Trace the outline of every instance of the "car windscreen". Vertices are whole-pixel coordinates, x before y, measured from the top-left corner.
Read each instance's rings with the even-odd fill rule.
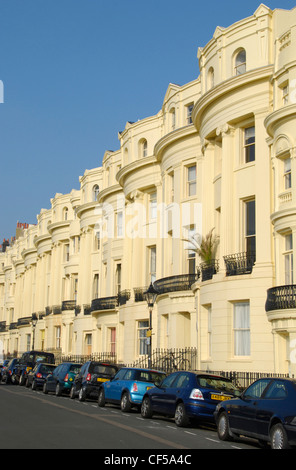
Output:
[[[72,364],[69,369],[69,372],[76,374],[78,374],[81,368],[81,364]]]
[[[110,365],[100,364],[95,364],[95,363],[90,366],[89,371],[94,374],[102,374],[110,376],[114,376],[117,371],[117,368]]]
[[[135,380],[146,382],[155,383],[160,384],[162,381],[166,376],[166,374],[160,372],[154,371],[142,370],[144,371],[137,371],[135,376]]]
[[[198,387],[209,388],[210,388],[227,392],[232,393],[238,395],[241,393],[239,391],[231,381],[226,379],[222,377],[214,376],[197,376],[196,378]]]
[[[40,372],[43,373],[50,373],[57,367],[54,365],[44,364],[40,366]]]

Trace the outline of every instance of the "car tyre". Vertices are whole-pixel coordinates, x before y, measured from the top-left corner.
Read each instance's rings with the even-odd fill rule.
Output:
[[[105,389],[101,388],[98,393],[98,406],[100,407],[104,407],[106,402],[105,401],[105,395],[104,390]]]
[[[84,387],[81,387],[79,391],[79,396],[78,394],[79,401],[83,402],[84,401],[86,400],[86,391]]]
[[[31,386],[32,390],[36,390],[37,388],[36,382],[34,379]]]
[[[184,404],[181,402],[177,404],[175,412],[175,424],[179,427],[185,427],[189,425],[189,419],[186,412]]]
[[[56,396],[61,396],[62,394],[62,389],[60,383],[57,383],[55,392],[56,394]]]
[[[273,426],[272,427],[270,431],[270,440],[271,448],[274,449],[288,449],[289,447],[287,435],[285,430],[281,423],[278,423]]]
[[[43,386],[43,392],[44,394],[48,394],[48,391],[46,381]]]
[[[75,399],[76,394],[76,390],[74,385],[73,385],[70,390],[70,394],[69,395],[71,399]]]
[[[152,418],[153,413],[152,412],[151,402],[149,398],[150,397],[144,397],[144,398],[141,405],[141,416],[144,418]]]
[[[219,439],[223,441],[227,441],[232,439],[232,437],[230,433],[228,416],[227,415],[225,411],[224,411],[220,413],[220,414],[217,421],[217,431]]]
[[[131,404],[129,398],[129,396],[127,392],[123,393],[123,394],[121,398],[121,404],[120,402],[121,410],[121,411],[125,412],[129,412],[131,409]]]
[[[23,374],[21,376],[20,374],[19,381],[19,385],[22,386],[25,384],[25,378]]]

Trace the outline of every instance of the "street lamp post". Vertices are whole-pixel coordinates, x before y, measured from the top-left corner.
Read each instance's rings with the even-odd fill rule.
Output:
[[[32,348],[34,351],[35,335],[35,330],[37,323],[38,319],[36,314],[32,314],[32,317],[31,322],[33,335],[32,342]]]
[[[144,294],[146,295],[146,299],[149,310],[149,329],[147,333],[147,338],[149,339],[148,352],[148,367],[151,368],[152,342],[152,312],[155,301],[159,292],[156,290],[151,281],[151,283],[148,289]]]

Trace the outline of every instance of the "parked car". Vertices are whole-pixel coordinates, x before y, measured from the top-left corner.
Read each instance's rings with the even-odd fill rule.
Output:
[[[270,378],[263,378],[256,381],[245,390],[240,397],[223,403],[218,404],[215,413],[215,417],[218,435],[221,440],[230,440],[240,435],[258,439],[261,444],[268,445],[268,442],[272,449],[285,449],[296,444],[296,379]]]
[[[26,382],[27,375],[29,371],[33,369],[37,363],[41,362],[51,364],[55,364],[55,359],[54,354],[41,351],[31,350],[33,351],[28,351],[24,353],[21,357],[15,373],[16,380],[20,385],[24,385]]]
[[[54,371],[57,366],[53,364],[41,363],[37,363],[34,368],[34,369],[28,372],[25,385],[27,386],[25,387],[31,387],[34,391],[38,388],[42,388],[46,380],[46,377]]]
[[[160,383],[167,375],[163,372],[148,369],[134,368],[122,368],[117,373],[112,380],[101,385],[98,396],[98,404],[101,408],[107,403],[120,404],[121,410],[124,411],[130,411],[131,408],[135,406],[140,407],[144,394],[151,388],[155,387],[155,383]]]
[[[8,361],[7,365],[3,367],[2,372],[2,381],[7,384],[11,383],[15,384],[15,371],[17,366],[19,362],[19,360],[18,358],[14,358],[9,361]]]
[[[191,419],[214,421],[214,413],[217,403],[234,397],[240,395],[240,390],[227,378],[203,372],[178,371],[171,374],[164,379],[161,384],[149,390],[144,394],[141,409],[141,414],[143,418],[151,418],[153,414],[165,415],[174,418],[177,426],[187,426]]]
[[[75,377],[79,372],[83,364],[79,364],[71,362],[66,362],[57,366],[50,375],[47,376],[43,386],[43,391],[46,395],[49,392],[55,392],[56,395],[59,396],[66,392],[66,393],[70,393]]]
[[[87,398],[98,398],[98,391],[100,386],[103,382],[108,381],[115,375],[119,368],[116,365],[108,363],[96,361],[88,361],[84,364],[83,364],[79,372],[75,377],[73,384],[70,391],[70,397],[73,399],[78,395],[80,401],[83,401]]]
[[[6,368],[9,361],[10,360],[5,360],[4,359],[3,364],[0,365],[0,381],[2,381],[3,374]]]

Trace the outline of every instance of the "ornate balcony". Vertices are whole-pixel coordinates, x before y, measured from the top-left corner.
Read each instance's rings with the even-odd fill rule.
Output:
[[[284,286],[279,286],[268,289],[267,294],[267,298],[265,306],[266,313],[267,312],[274,310],[289,309],[296,308],[296,285],[282,285]]]
[[[118,298],[117,296],[114,296],[110,297],[100,298],[92,300],[91,307],[91,311],[107,310],[116,308],[118,304]]]
[[[63,301],[62,304],[62,311],[69,310],[75,310],[76,305],[76,301],[74,300],[66,300],[68,301]]]
[[[123,290],[118,293],[118,306],[125,305],[128,300],[130,299],[131,295],[131,291],[129,290]]]
[[[199,278],[199,274],[185,274],[183,275],[171,276],[154,281],[154,287],[160,294],[169,293],[167,292],[186,291],[191,290],[191,286],[196,282],[197,282]]]
[[[244,252],[242,253],[238,253],[226,256],[224,258],[226,269],[226,276],[231,276],[247,274],[251,274],[256,258],[256,254],[253,252]]]

